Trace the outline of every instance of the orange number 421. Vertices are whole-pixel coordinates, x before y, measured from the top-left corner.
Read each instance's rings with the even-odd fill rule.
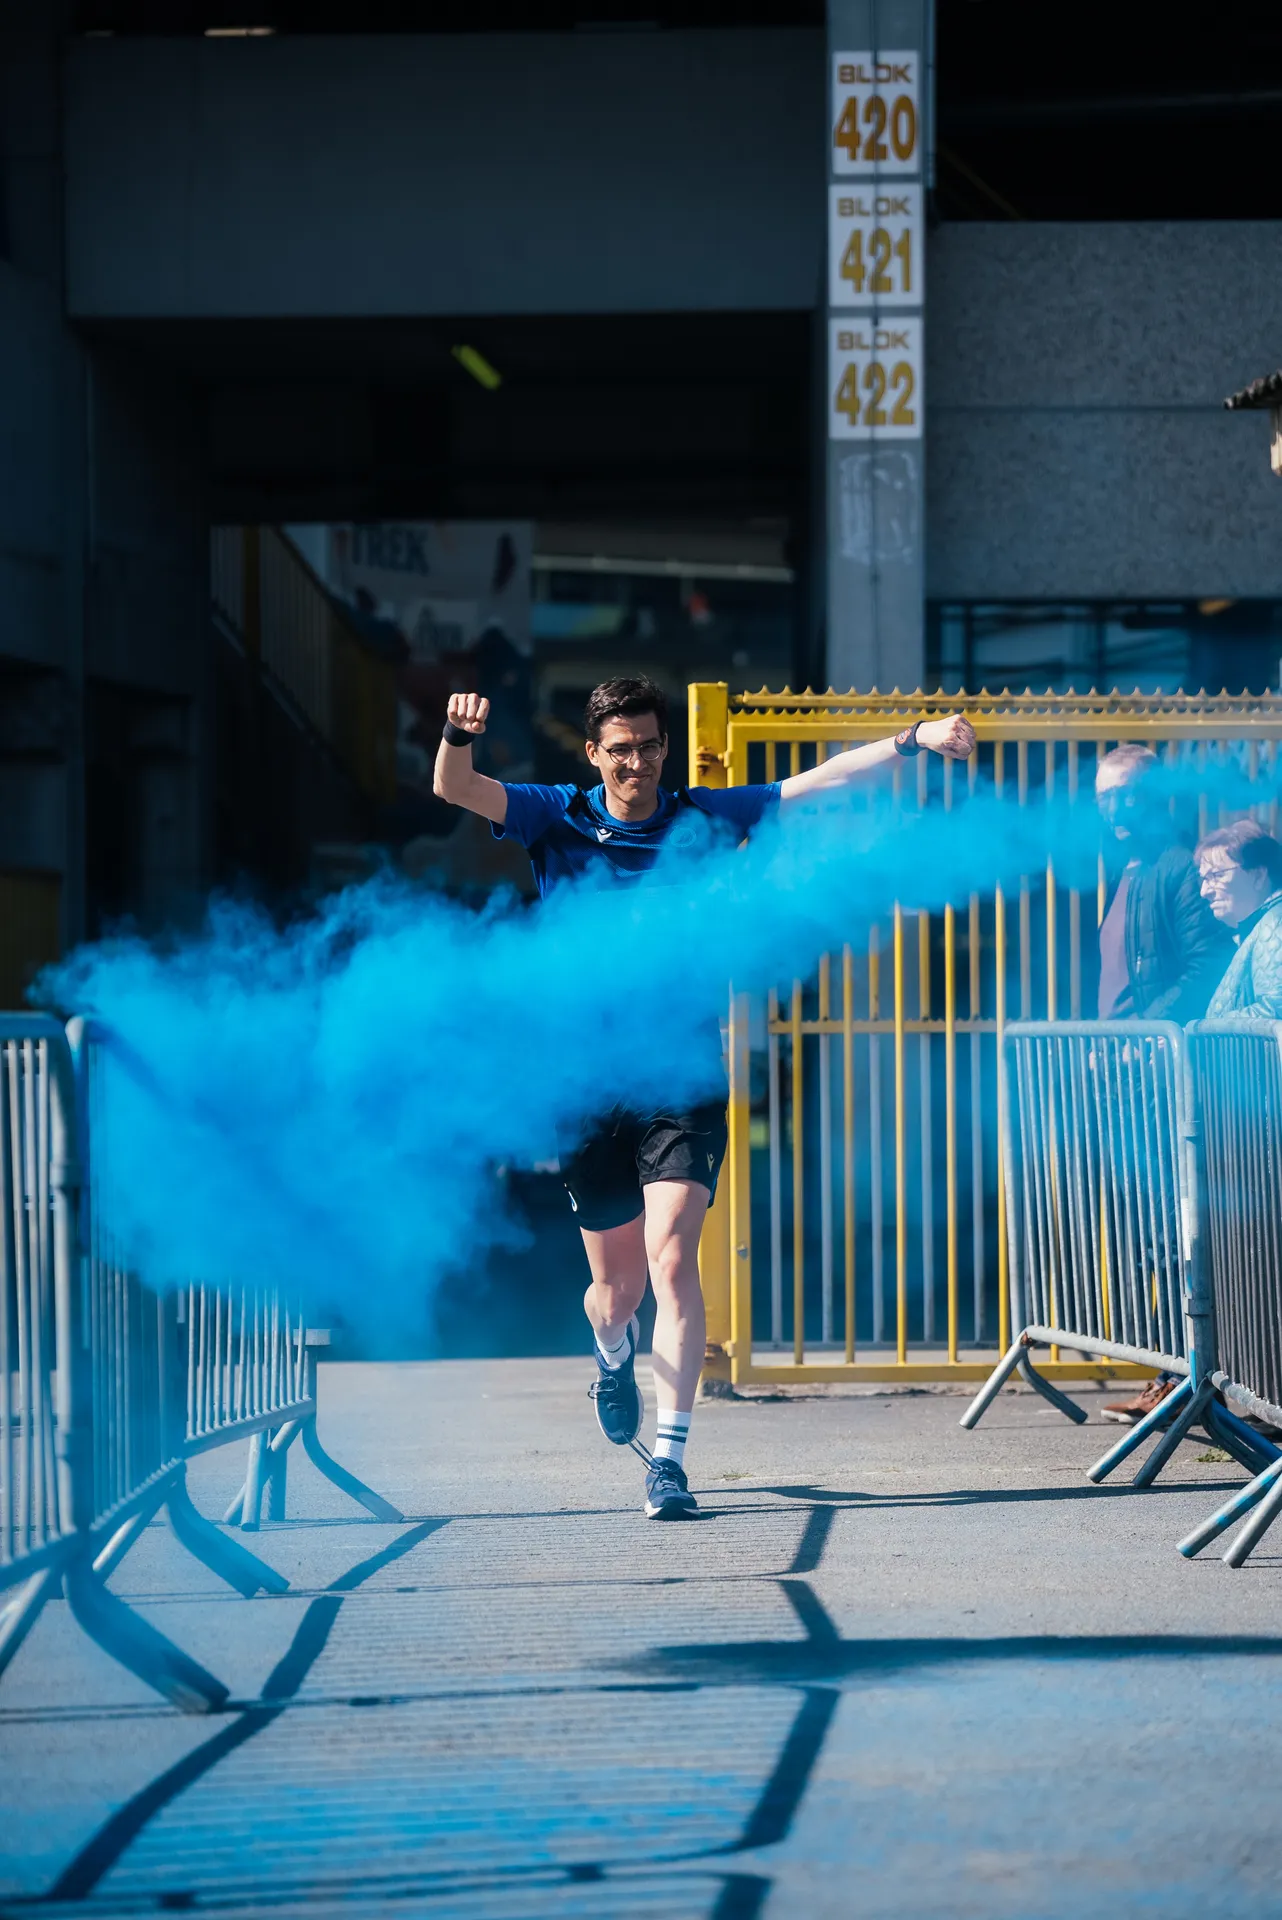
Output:
[[[911,267],[911,233],[906,228],[894,244],[886,228],[874,228],[869,236],[867,261],[864,253],[863,234],[857,227],[852,233],[843,254],[840,269],[841,277],[850,282],[855,294],[863,294],[865,287],[873,294],[909,294],[913,291]],[[888,268],[893,255],[900,261],[901,285],[897,290]]]

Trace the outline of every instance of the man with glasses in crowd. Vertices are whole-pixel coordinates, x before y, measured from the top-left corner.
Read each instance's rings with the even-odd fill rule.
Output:
[[[653,1359],[659,1434],[646,1478],[646,1515],[677,1520],[697,1510],[684,1472],[684,1453],[705,1346],[705,1315],[697,1262],[698,1241],[728,1141],[724,1091],[702,1103],[640,1113],[630,1110],[620,1087],[581,1132],[561,1142],[562,1173],[582,1234],[592,1279],[583,1303],[595,1337],[596,1378],[591,1389],[601,1430],[615,1445],[630,1446],[640,1431],[645,1409],[635,1377],[639,1308],[648,1274],[656,1299]],[[781,782],[726,788],[663,788],[659,782],[668,749],[666,697],[656,684],[640,677],[606,681],[592,692],[585,711],[586,756],[601,778],[598,786],[504,784],[475,772],[471,744],[485,729],[489,701],[474,693],[452,695],[436,764],[435,791],[440,797],[490,819],[495,836],[513,838],[528,850],[540,896],[566,881],[633,884],[643,880],[665,845],[698,849],[741,842],[773,810],[822,793],[856,789],[882,778],[899,757],[929,750],[964,759],[974,747],[974,731],[960,714],[918,723],[895,736],[853,749]],[[708,1085],[722,1077],[719,1032],[709,1035]],[[608,965],[608,955],[587,963]]]
[[[1097,805],[1114,844],[1105,857],[1109,887],[1105,913],[1100,926],[1098,1012],[1100,1019],[1168,1020],[1183,1024],[1203,1016],[1232,951],[1227,937],[1208,908],[1194,856],[1181,838],[1158,781],[1159,761],[1151,748],[1129,741],[1101,757],[1094,780]],[[1154,1410],[1176,1385],[1171,1375],[1160,1375],[1135,1396],[1103,1408],[1104,1417],[1126,1425],[1137,1422]]]

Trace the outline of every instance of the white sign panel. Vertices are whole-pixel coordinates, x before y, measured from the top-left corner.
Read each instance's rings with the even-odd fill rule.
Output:
[[[530,652],[530,589],[533,530],[529,522],[474,522],[363,523],[331,528],[331,582],[347,600],[397,624],[408,643],[413,660],[429,661],[468,650],[487,627],[501,627],[519,653]]]
[[[919,318],[868,319],[853,317],[830,320],[829,357],[829,436],[835,440],[882,441],[920,439],[923,429],[923,373],[922,323]]]
[[[834,175],[920,174],[921,159],[920,53],[911,50],[832,54],[831,150]]]
[[[920,184],[858,183],[829,187],[829,307],[834,308],[871,308],[889,305],[915,307],[924,302],[923,194]]]

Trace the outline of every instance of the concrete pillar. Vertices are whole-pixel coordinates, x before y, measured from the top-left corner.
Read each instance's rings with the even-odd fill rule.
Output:
[[[932,147],[933,0],[828,0],[828,239],[826,381],[823,432],[827,448],[827,677],[838,690],[920,686],[924,671],[924,258],[928,156]]]
[[[0,658],[5,667],[0,725],[0,1001],[19,1005],[33,971],[81,936],[84,923],[84,655],[86,604],[86,373],[84,353],[65,323],[63,308],[62,157],[60,39],[73,25],[67,0],[52,0],[45,6],[6,9],[0,33],[0,400],[7,431],[0,452]]]

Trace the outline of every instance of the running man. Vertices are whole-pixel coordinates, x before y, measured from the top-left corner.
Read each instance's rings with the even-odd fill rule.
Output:
[[[728,1141],[724,1093],[698,1106],[634,1113],[622,1097],[576,1138],[562,1141],[562,1172],[580,1227],[591,1276],[583,1305],[592,1328],[598,1376],[591,1389],[601,1431],[616,1446],[635,1442],[644,1418],[644,1402],[635,1378],[639,1308],[649,1274],[657,1305],[652,1354],[658,1416],[656,1446],[646,1476],[645,1514],[654,1519],[680,1519],[697,1511],[684,1471],[684,1454],[705,1347],[705,1315],[697,1262],[699,1239]],[[662,789],[660,779],[668,748],[666,695],[644,678],[605,681],[592,692],[585,711],[586,754],[601,779],[595,788],[500,783],[472,768],[472,741],[484,732],[490,703],[474,693],[452,695],[435,769],[435,794],[489,820],[496,838],[513,838],[528,851],[540,896],[569,878],[607,884],[641,880],[675,829],[677,846],[700,834],[705,844],[736,844],[777,807],[872,784],[903,756],[928,750],[962,760],[974,749],[974,730],[961,714],[919,722],[892,737],[849,750],[782,782],[726,788]]]

